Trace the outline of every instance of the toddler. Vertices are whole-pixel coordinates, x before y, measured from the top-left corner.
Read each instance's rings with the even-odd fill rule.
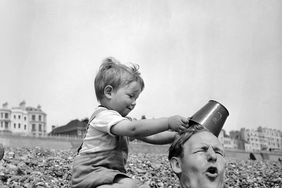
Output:
[[[122,64],[113,58],[107,58],[102,63],[95,79],[95,91],[97,99],[100,104],[94,112],[89,121],[87,132],[77,156],[75,157],[73,165],[72,184],[72,188],[80,188],[95,187],[104,188],[108,187],[133,188],[137,187],[137,183],[126,174],[125,165],[127,160],[128,150],[128,143],[129,139],[139,139],[145,142],[153,144],[168,144],[172,142],[177,132],[185,130],[188,125],[188,119],[180,116],[172,116],[167,118],[132,120],[126,116],[135,108],[137,99],[144,88],[144,82],[138,71],[138,66],[134,65],[130,67]]]

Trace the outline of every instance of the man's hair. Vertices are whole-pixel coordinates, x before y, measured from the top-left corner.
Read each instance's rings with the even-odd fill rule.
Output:
[[[169,149],[169,153],[168,157],[169,161],[172,157],[178,157],[183,158],[183,145],[184,145],[186,141],[188,141],[191,137],[192,136],[197,133],[205,131],[209,131],[205,127],[199,124],[194,124],[192,125],[191,125],[184,131],[180,133],[176,136],[176,138],[171,145]]]
[[[103,61],[95,78],[94,84],[96,96],[98,101],[102,100],[104,96],[104,88],[108,85],[112,86],[115,91],[121,87],[129,84],[134,81],[138,82],[141,86],[141,92],[144,88],[144,82],[140,75],[140,72],[138,71],[139,67],[138,65],[132,64],[132,66],[127,66],[123,64],[122,65],[119,61],[112,57],[108,57]]]

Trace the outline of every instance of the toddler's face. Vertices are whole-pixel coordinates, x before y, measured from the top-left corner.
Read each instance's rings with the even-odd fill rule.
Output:
[[[141,92],[141,87],[139,83],[135,81],[127,85],[122,87],[117,90],[112,92],[111,104],[111,108],[116,111],[120,113],[123,117],[127,116],[129,113],[129,112],[133,110],[136,104],[136,101],[139,96],[139,95]]]

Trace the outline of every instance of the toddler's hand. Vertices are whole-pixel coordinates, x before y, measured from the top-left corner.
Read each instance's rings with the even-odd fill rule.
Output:
[[[169,129],[174,130],[172,131],[180,132],[184,130],[189,127],[188,121],[189,123],[189,119],[181,116],[175,115],[176,116],[172,116],[168,118],[168,125]]]

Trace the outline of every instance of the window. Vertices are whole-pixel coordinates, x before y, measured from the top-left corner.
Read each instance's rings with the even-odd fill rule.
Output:
[[[14,123],[14,128],[16,128],[16,123]]]
[[[18,127],[20,130],[21,125],[22,124],[18,123]]]
[[[16,119],[16,115],[14,115],[14,119]]]
[[[32,115],[32,119],[34,122],[35,118],[35,115]]]
[[[26,116],[24,116],[24,120],[26,121]]]
[[[5,122],[5,128],[8,129],[8,122]]]
[[[35,131],[35,124],[32,124],[32,131]]]
[[[38,116],[39,120],[40,122],[41,120],[41,115]]]
[[[21,119],[21,117],[22,116],[18,115],[18,119]]]
[[[5,113],[5,118],[8,118],[8,113]]]
[[[24,130],[26,130],[26,125],[24,125]]]
[[[42,126],[43,125],[39,124],[39,131],[42,131]]]

